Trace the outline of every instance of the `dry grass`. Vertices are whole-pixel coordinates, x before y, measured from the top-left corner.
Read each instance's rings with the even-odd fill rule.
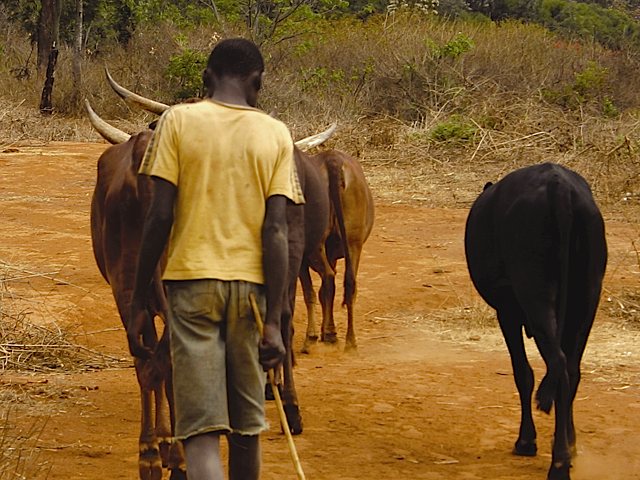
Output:
[[[634,85],[637,68],[633,55],[567,42],[539,27],[504,21],[500,25],[441,21],[434,18],[398,18],[335,22],[314,27],[305,37],[264,50],[268,61],[262,107],[279,115],[298,139],[338,120],[339,129],[331,145],[361,158],[379,199],[415,203],[468,206],[487,181],[494,181],[518,166],[547,161],[562,163],[584,175],[591,184],[599,202],[607,207],[640,203],[639,116],[640,94]],[[127,47],[106,46],[83,62],[84,96],[88,97],[98,113],[127,132],[143,130],[153,117],[130,109],[111,92],[103,75],[107,64],[115,78],[128,88],[166,103],[172,103],[172,83],[166,80],[166,65],[183,46],[202,51],[209,50],[218,32],[204,27],[181,32],[172,24],[140,28]],[[72,105],[70,51],[62,49],[57,73],[54,100],[58,113],[45,118],[36,111],[42,82],[29,62],[31,47],[14,25],[8,24],[6,56],[0,59],[0,151],[33,141],[95,141],[100,138],[93,132],[78,105]],[[592,90],[579,105],[565,108],[549,100],[544,92],[569,90],[577,74],[593,63],[607,69],[607,81],[601,85],[593,81]],[[464,142],[435,142],[431,136],[433,128],[457,115],[475,127],[474,137]],[[435,55],[435,51],[461,34],[473,42],[473,47],[458,58]],[[623,113],[613,119],[602,115],[602,101],[608,97]],[[17,72],[29,70],[29,74],[18,80]]]
[[[12,410],[6,409],[2,416],[2,424],[0,424],[0,480],[31,480],[46,479],[51,468],[46,462],[40,459],[39,450],[37,446],[46,425],[46,421],[35,420],[25,429],[15,426],[12,421]]]
[[[65,372],[94,370],[120,365],[120,359],[93,350],[73,342],[73,333],[50,318],[45,321],[35,322],[33,318],[47,318],[50,312],[46,296],[39,290],[29,287],[36,281],[52,284],[70,284],[57,277],[56,272],[39,273],[25,268],[7,264],[3,262],[0,271],[0,371],[9,370],[40,372]],[[20,291],[15,287],[20,283]]]

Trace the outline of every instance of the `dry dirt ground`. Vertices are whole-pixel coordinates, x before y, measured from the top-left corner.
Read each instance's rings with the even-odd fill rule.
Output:
[[[489,309],[476,297],[467,275],[462,245],[466,208],[429,208],[409,202],[392,202],[378,195],[376,225],[362,258],[357,309],[358,354],[345,354],[340,347],[315,346],[309,355],[299,354],[296,375],[306,431],[294,439],[308,479],[544,479],[548,468],[553,418],[536,411],[540,455],[530,459],[509,454],[518,430],[519,408],[508,356]],[[3,272],[3,309],[9,300],[22,303],[34,322],[57,325],[71,333],[75,342],[116,361],[97,371],[30,374],[6,370],[0,373],[2,399],[11,414],[3,429],[44,425],[34,444],[52,479],[137,479],[137,442],[139,407],[135,377],[127,356],[125,339],[109,290],[95,266],[91,251],[88,218],[97,158],[105,144],[55,143],[7,150],[0,154],[0,258]],[[621,316],[634,313],[630,298],[638,289],[638,262],[633,242],[638,240],[638,225],[606,212],[610,258],[603,301],[583,363],[583,379],[575,405],[579,453],[572,473],[574,480],[640,479],[640,331]],[[295,479],[273,404],[268,405],[268,414],[273,427],[264,437],[264,479]],[[538,380],[545,371],[534,346],[527,344]],[[345,312],[336,312],[341,340],[345,331]],[[296,322],[298,333],[305,328],[299,307]],[[375,171],[371,170],[372,185],[376,187]]]

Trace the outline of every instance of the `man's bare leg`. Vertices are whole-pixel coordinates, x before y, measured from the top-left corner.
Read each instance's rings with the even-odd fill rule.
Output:
[[[242,435],[232,434],[228,436],[229,444],[229,476],[230,480],[258,480],[260,475],[260,450],[259,435]],[[192,480],[190,476],[188,480]]]
[[[187,475],[190,480],[224,480],[224,474],[220,457],[220,433],[206,433],[191,437],[183,442],[185,451],[187,470]]]

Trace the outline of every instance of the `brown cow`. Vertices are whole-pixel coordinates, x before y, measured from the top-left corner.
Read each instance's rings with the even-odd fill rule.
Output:
[[[149,178],[136,175],[151,132],[143,132],[107,149],[98,160],[97,179],[91,205],[91,230],[93,251],[101,274],[110,285],[124,328],[128,328],[138,251],[141,239],[143,221],[150,203],[151,191],[151,182]],[[149,366],[147,361],[136,359],[134,363],[141,394],[141,428],[139,440],[139,473],[142,480],[159,480],[162,476],[162,466],[171,469],[171,480],[186,478],[180,444],[172,444],[172,432],[170,418],[172,407],[170,388],[170,368],[166,368],[164,378],[152,383],[143,375]],[[157,316],[166,320],[167,304],[160,278],[160,265],[153,280],[147,308],[151,319]],[[154,350],[158,342],[155,327],[151,321],[143,335],[145,345]]]

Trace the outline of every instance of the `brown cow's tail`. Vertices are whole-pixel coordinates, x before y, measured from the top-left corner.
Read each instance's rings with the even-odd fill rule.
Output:
[[[342,201],[340,193],[345,186],[344,174],[342,169],[343,163],[342,159],[336,156],[329,156],[326,161],[329,180],[329,190],[330,198],[336,217],[344,251],[345,265],[344,290],[343,306],[351,304],[355,293],[355,274],[349,251],[349,244],[345,224]]]

